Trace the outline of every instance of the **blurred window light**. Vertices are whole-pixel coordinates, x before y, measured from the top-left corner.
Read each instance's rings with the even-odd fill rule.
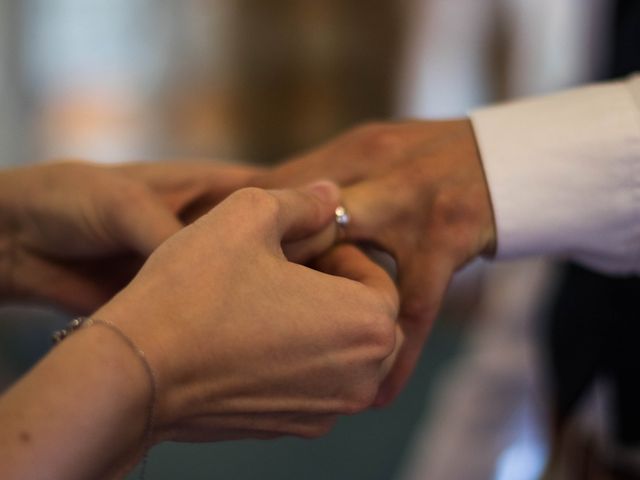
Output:
[[[100,161],[118,161],[162,156],[165,151],[172,152],[175,146],[190,147],[194,140],[198,151],[205,151],[224,142],[228,133],[220,119],[224,119],[229,78],[229,28],[232,3],[221,0],[90,0],[25,0],[20,6],[21,29],[20,40],[24,82],[22,87],[33,105],[35,156],[39,158],[64,157],[82,157]],[[189,119],[179,115],[184,109]]]
[[[496,472],[493,480],[535,480],[539,479],[547,461],[547,449],[541,437],[538,424],[539,420],[535,417],[529,404],[518,413],[514,428],[515,440],[499,455],[496,465]]]
[[[163,27],[162,16],[164,2],[155,2],[148,0],[30,0],[24,3],[25,37],[27,76],[36,90],[65,89],[89,83],[114,84],[151,83],[165,67],[166,60],[162,53],[167,51],[169,31]]]
[[[503,452],[498,461],[498,466],[497,473],[494,480],[535,480],[539,479],[544,465],[544,456],[536,446],[527,444],[514,444]]]

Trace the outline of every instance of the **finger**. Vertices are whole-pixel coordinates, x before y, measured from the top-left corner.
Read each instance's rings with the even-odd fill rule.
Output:
[[[161,193],[163,200],[168,199],[169,195],[182,197],[182,202],[177,210],[179,218],[185,223],[191,223],[209,211],[232,193],[250,184],[259,171],[256,167],[242,167],[218,166],[215,172],[200,176],[199,181],[193,179],[189,182],[194,184],[189,193],[185,187],[183,192],[174,190],[172,192]]]
[[[378,246],[389,253],[393,253],[395,245],[388,233],[393,229],[384,224],[390,224],[394,219],[388,203],[384,194],[385,188],[377,182],[365,182],[343,190],[340,204],[346,208],[350,218],[349,224],[339,227],[333,221],[321,232],[300,242],[293,242],[286,245],[285,254],[290,261],[302,262],[318,255],[332,245],[338,237],[348,241],[366,241]]]
[[[340,194],[338,187],[334,183],[327,181],[320,181],[302,188],[285,190],[273,190],[269,192],[278,200],[276,227],[277,238],[286,242],[297,241],[318,233],[333,221],[335,209],[338,205]]]
[[[279,188],[300,186],[316,178],[327,178],[342,186],[350,185],[381,171],[406,157],[408,147],[418,143],[422,145],[428,137],[423,126],[411,129],[411,136],[406,135],[415,122],[406,122],[402,124],[374,124],[359,126],[310,151],[297,155],[294,160],[288,161],[277,168],[256,177],[253,185],[265,188]]]
[[[309,152],[297,155],[294,159],[286,162],[274,169],[263,172],[252,179],[252,184],[262,188],[295,188],[309,183],[318,178],[326,178],[340,185],[350,184],[360,177],[359,172],[366,169],[367,162],[353,156],[352,148],[336,150],[336,144],[341,140],[339,139]]]
[[[341,185],[347,184],[348,177],[344,175],[345,170],[332,158],[330,162],[323,159],[321,155],[315,155],[304,157],[296,161],[288,162],[272,170],[261,172],[251,180],[252,185],[262,188],[293,188],[300,187],[313,181],[319,178],[325,178],[335,182]]]
[[[375,291],[377,296],[386,302],[389,314],[394,318],[398,315],[399,301],[398,293],[395,284],[387,272],[380,266],[371,260],[367,255],[354,245],[342,244],[336,246],[329,252],[321,257],[315,262],[315,266],[323,272],[344,277],[362,283]],[[379,375],[380,382],[384,380],[395,365],[397,357],[402,350],[405,336],[400,326],[396,324],[395,345],[391,353],[381,364]]]
[[[119,243],[144,256],[149,256],[161,243],[180,230],[183,226],[175,216],[159,199],[148,191],[136,197],[134,204],[115,209],[110,212],[110,226],[113,230],[114,236]]]
[[[395,319],[397,315],[399,299],[397,289],[393,281],[384,269],[371,260],[360,250],[356,246],[348,244],[339,244],[314,262],[314,267],[323,272],[331,275],[340,276],[363,284],[369,288],[386,301],[391,313]]]
[[[303,264],[325,252],[335,243],[336,235],[336,226],[335,222],[330,222],[326,227],[314,235],[304,239],[287,243],[283,245],[283,250],[286,257],[289,261]]]
[[[404,387],[411,375],[423,349],[424,344],[431,329],[438,313],[444,296],[454,270],[452,263],[444,252],[433,251],[419,256],[400,259],[400,280],[401,302],[399,322],[404,334],[404,343],[398,354],[395,364],[382,386],[375,403],[378,406],[386,405],[394,399]]]
[[[171,161],[169,162],[137,163],[122,164],[112,167],[120,173],[149,187],[161,198],[163,203],[186,223],[192,222],[208,211],[233,192],[250,184],[264,170],[255,166],[235,165],[212,161]]]
[[[349,213],[350,219],[347,225],[343,227],[342,234],[347,241],[368,242],[379,247],[395,256],[395,238],[399,235],[406,236],[407,232],[396,231],[400,220],[406,217],[405,211],[407,207],[401,203],[403,199],[402,189],[395,188],[384,179],[361,182],[342,190],[342,203]]]
[[[251,179],[256,176],[257,169],[244,167],[229,168],[219,169],[217,174],[202,178],[200,182],[195,184],[191,191],[178,192],[181,201],[176,211],[181,221],[185,224],[191,223],[210,211],[213,208],[235,191],[245,187],[251,183]],[[169,193],[160,193],[164,201],[169,200]]]
[[[264,169],[252,166],[229,164],[217,161],[195,161],[180,161],[127,163],[113,166],[112,168],[130,178],[142,182],[155,191],[172,191],[196,183],[201,183],[204,179],[215,190],[235,187],[239,188],[246,185],[253,178],[258,176]]]

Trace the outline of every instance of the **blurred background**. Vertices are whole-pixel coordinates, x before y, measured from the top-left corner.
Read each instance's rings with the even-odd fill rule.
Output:
[[[84,158],[102,162],[195,158],[227,159],[271,165],[363,121],[404,117],[439,118],[459,116],[480,105],[520,96],[548,92],[607,77],[617,11],[610,0],[249,0],[0,0],[0,165],[19,165],[59,158]],[[329,437],[312,441],[286,439],[268,442],[245,441],[206,445],[160,445],[151,452],[146,478],[300,480],[342,479],[355,480],[526,480],[540,477],[553,447],[543,341],[548,309],[557,281],[557,268],[539,260],[490,266],[478,261],[459,274],[410,386],[391,408],[343,419]],[[5,388],[49,348],[49,334],[66,320],[64,312],[7,305],[0,310],[0,385]]]

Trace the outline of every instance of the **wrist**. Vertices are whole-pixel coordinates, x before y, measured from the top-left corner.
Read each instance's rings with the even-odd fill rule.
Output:
[[[488,257],[494,257],[497,247],[497,241],[495,216],[486,172],[482,160],[481,152],[471,119],[464,119],[470,151],[472,151],[470,157],[474,163],[478,172],[477,189],[478,201],[482,207],[482,212],[480,216],[480,255]]]
[[[152,314],[148,311],[140,308],[140,302],[135,300],[136,296],[132,297],[128,287],[97,311],[92,317],[97,321],[103,321],[114,326],[125,337],[129,339],[131,352],[138,352],[135,359],[140,368],[145,372],[146,376],[144,386],[153,386],[153,405],[151,405],[153,416],[149,421],[152,422],[151,441],[155,443],[170,439],[174,426],[168,413],[177,410],[170,406],[173,402],[167,399],[172,398],[173,386],[177,382],[173,381],[172,368],[176,360],[166,356],[166,351],[162,346],[167,334],[160,328],[149,329],[143,322],[128,320],[152,316],[156,318],[160,313]],[[147,405],[151,396],[147,387]]]
[[[118,447],[108,446],[112,450],[104,453],[110,454],[109,462],[104,464],[109,470],[135,467],[135,461],[141,457],[149,446],[147,440],[148,414],[153,407],[151,400],[151,387],[147,374],[136,353],[117,333],[100,324],[94,324],[75,333],[57,348],[61,348],[68,342],[67,351],[60,352],[67,355],[65,364],[75,358],[74,363],[89,362],[85,372],[79,371],[75,373],[82,379],[89,379],[88,384],[95,383],[95,389],[89,400],[88,417],[96,420],[95,426],[104,444],[116,443]]]
[[[18,478],[100,478],[113,471],[114,465],[122,467],[139,453],[145,426],[145,412],[148,407],[148,386],[143,369],[138,364],[134,353],[115,335],[107,329],[96,326],[79,330],[51,351],[39,364],[0,399],[0,415],[4,429],[0,436],[0,463]]]
[[[472,254],[492,257],[496,249],[496,230],[493,209],[489,187],[476,137],[471,120],[467,118],[456,121],[458,131],[457,140],[454,136],[454,142],[458,145],[457,156],[459,160],[459,173],[465,177],[464,184],[467,198],[465,202],[470,208],[472,214],[467,217],[471,223],[470,228],[475,234],[476,242]]]

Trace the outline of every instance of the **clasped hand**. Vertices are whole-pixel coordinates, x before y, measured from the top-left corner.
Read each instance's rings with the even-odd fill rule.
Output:
[[[405,340],[394,366],[379,394],[376,405],[385,405],[392,401],[402,389],[413,370],[438,311],[453,273],[479,254],[491,255],[495,248],[495,226],[488,188],[471,124],[467,119],[440,122],[418,121],[371,124],[356,128],[318,148],[294,158],[273,171],[263,172],[254,182],[259,186],[268,188],[299,185],[316,178],[331,179],[343,187],[343,202],[351,213],[352,220],[345,233],[348,240],[372,244],[392,255],[396,262],[401,303],[398,321]]]
[[[495,229],[487,186],[469,120],[445,122],[412,122],[363,126],[272,171],[197,163],[129,165],[108,168],[81,164],[60,164],[6,172],[0,192],[0,248],[4,248],[1,294],[49,300],[77,310],[94,311],[123,330],[146,353],[158,374],[157,439],[207,440],[289,434],[315,436],[326,432],[337,416],[390,402],[402,388],[413,369],[453,273],[472,258],[495,250]],[[352,220],[345,232],[347,241],[371,243],[390,253],[397,260],[399,297],[392,279],[353,245],[335,243],[334,210],[340,201],[348,207]],[[285,191],[244,188],[252,185],[265,188],[296,187]]]
[[[300,189],[268,191],[246,187],[259,173],[256,169],[217,166],[211,163],[148,164],[105,167],[80,163],[60,163],[7,171],[2,178],[0,242],[8,249],[3,296],[39,299],[84,312],[96,311],[93,315],[117,325],[145,353],[158,376],[158,397],[154,427],[154,440],[212,440],[283,435],[317,436],[326,433],[339,414],[354,413],[370,407],[402,341],[396,322],[398,302],[395,286],[386,273],[351,245],[332,247],[336,237],[333,216],[341,194],[333,183],[322,182]],[[210,212],[193,221],[194,217],[233,193]],[[323,253],[310,268],[289,260],[303,263]],[[72,336],[67,342],[83,341]]]

